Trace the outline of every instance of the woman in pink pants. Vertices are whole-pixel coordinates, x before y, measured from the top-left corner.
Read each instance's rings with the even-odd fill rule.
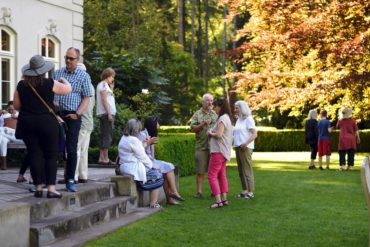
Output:
[[[228,188],[228,184],[226,174],[226,162],[230,160],[233,130],[232,124],[230,119],[231,113],[229,105],[227,99],[219,99],[214,101],[215,111],[218,115],[217,121],[213,128],[209,130],[207,134],[210,139],[210,149],[211,155],[209,163],[208,174],[208,179],[215,201],[209,208],[218,208],[228,204],[227,197]]]

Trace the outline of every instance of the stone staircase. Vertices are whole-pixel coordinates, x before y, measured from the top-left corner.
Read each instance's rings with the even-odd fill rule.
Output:
[[[79,246],[88,240],[96,238],[101,235],[118,228],[124,225],[153,213],[157,210],[145,208],[138,208],[138,201],[137,196],[128,195],[122,196],[118,194],[115,183],[107,182],[92,182],[79,187],[78,193],[68,193],[64,191],[62,199],[45,199],[46,190],[44,193],[44,198],[41,199],[32,197],[27,197],[27,202],[30,206],[30,225],[29,246],[35,247],[44,246]]]

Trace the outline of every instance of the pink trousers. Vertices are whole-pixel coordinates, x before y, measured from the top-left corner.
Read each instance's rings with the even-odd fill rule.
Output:
[[[208,179],[212,192],[213,195],[218,195],[222,193],[227,193],[228,191],[228,184],[226,174],[226,160],[222,154],[220,153],[211,153],[208,170]]]

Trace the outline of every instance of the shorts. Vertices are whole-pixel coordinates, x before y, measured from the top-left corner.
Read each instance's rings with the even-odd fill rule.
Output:
[[[196,175],[197,173],[198,175],[207,173],[208,169],[208,165],[210,156],[210,153],[208,149],[206,150],[196,150],[195,153]]]
[[[319,140],[318,143],[318,151],[319,157],[321,157],[325,155],[327,156],[331,155],[330,144],[330,140],[326,139],[324,140]]]

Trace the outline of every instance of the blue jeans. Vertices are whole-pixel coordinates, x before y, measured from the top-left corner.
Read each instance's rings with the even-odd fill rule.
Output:
[[[69,179],[74,180],[75,173],[77,162],[77,149],[79,132],[81,127],[81,118],[76,119],[78,120],[74,120],[67,118],[63,117],[63,118],[66,123],[68,127],[68,129],[66,132],[66,141],[67,161],[65,173],[65,180],[68,181]]]

